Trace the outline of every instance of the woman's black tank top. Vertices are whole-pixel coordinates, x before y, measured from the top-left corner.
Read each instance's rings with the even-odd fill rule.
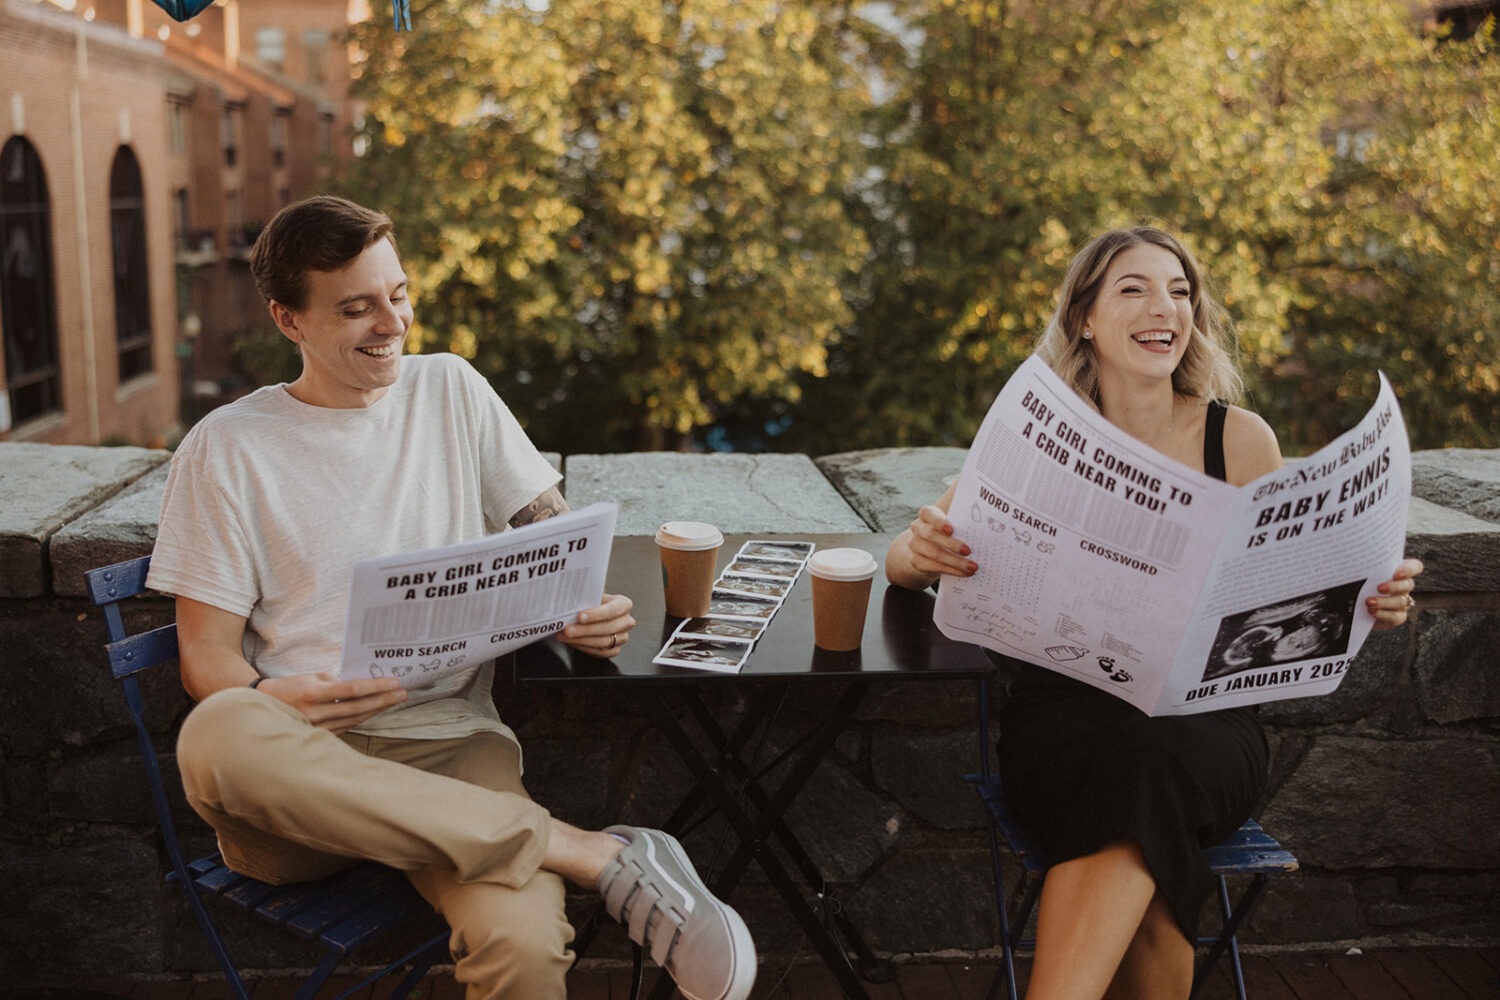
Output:
[[[1208,404],[1204,440],[1204,468],[1207,475],[1222,481],[1226,479],[1226,474],[1223,435],[1227,406],[1222,402],[1212,399]]]

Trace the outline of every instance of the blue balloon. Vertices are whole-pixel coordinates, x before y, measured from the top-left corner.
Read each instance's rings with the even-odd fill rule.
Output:
[[[212,4],[215,0],[154,0],[155,3],[174,19],[180,22],[185,22]]]
[[[212,4],[215,0],[153,0],[156,4],[175,20],[184,22],[190,19]],[[392,0],[393,20],[397,31],[411,30],[410,5],[409,0]]]

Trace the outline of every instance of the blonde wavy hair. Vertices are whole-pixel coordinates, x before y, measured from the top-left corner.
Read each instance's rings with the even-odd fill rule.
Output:
[[[1149,225],[1110,230],[1096,237],[1072,259],[1059,293],[1058,305],[1038,343],[1037,354],[1080,395],[1099,407],[1098,375],[1093,344],[1081,336],[1088,316],[1099,294],[1106,272],[1117,254],[1146,243],[1167,250],[1179,260],[1189,284],[1194,330],[1186,352],[1172,376],[1174,392],[1183,396],[1231,402],[1239,398],[1245,386],[1236,361],[1236,346],[1226,313],[1206,291],[1203,270],[1192,254],[1173,235]]]

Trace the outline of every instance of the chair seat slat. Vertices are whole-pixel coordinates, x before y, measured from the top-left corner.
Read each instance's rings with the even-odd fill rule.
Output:
[[[279,887],[280,892],[264,901],[257,909],[258,915],[278,926],[284,926],[303,912],[327,900],[335,898],[347,898],[365,894],[369,878],[367,871],[381,872],[381,866],[365,863],[313,882],[287,884]]]
[[[371,899],[352,913],[348,918],[326,929],[318,938],[324,946],[346,953],[355,949],[393,927],[401,925],[414,918],[426,915],[436,919],[435,913],[421,897],[411,894],[388,893]]]
[[[245,876],[239,874],[226,867],[221,866],[194,878],[194,884],[202,891],[211,895],[222,895],[236,886],[245,881]]]
[[[280,887],[245,877],[242,881],[222,894],[226,901],[243,910],[259,912],[259,908],[264,902],[280,893]]]
[[[195,879],[202,875],[214,870],[224,867],[222,858],[217,852],[186,863],[186,868]]]
[[[351,917],[372,900],[378,897],[378,892],[366,889],[328,895],[288,919],[284,926],[290,931],[308,939],[315,939],[330,927]]]

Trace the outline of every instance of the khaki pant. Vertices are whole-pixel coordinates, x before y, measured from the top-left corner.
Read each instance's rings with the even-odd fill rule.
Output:
[[[457,980],[468,985],[467,1000],[563,998],[573,932],[564,912],[564,883],[558,875],[538,869],[549,840],[549,813],[530,799],[521,784],[519,749],[498,732],[450,740],[409,740],[334,734],[310,724],[297,710],[267,694],[238,687],[217,692],[198,705],[185,720],[178,741],[178,759],[189,804],[215,829],[225,862],[235,871],[272,883],[306,881],[346,868],[357,859],[371,859],[402,870],[449,924]]]

